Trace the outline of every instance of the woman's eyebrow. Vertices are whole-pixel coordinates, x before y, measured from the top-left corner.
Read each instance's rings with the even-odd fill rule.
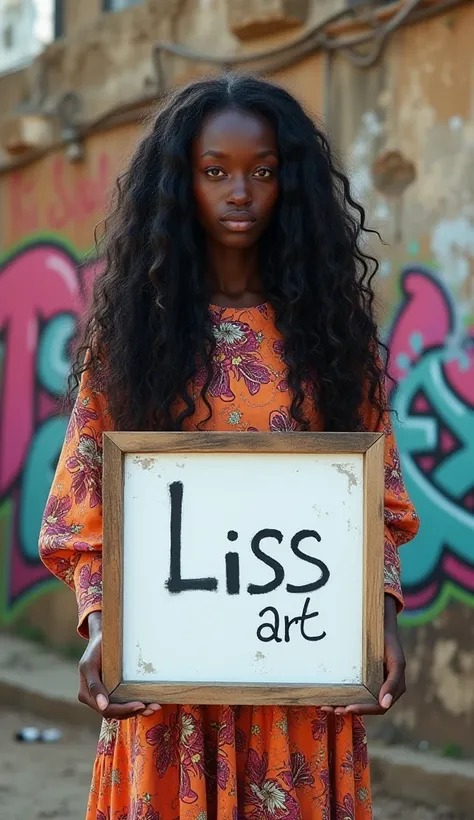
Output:
[[[201,158],[209,157],[218,158],[222,158],[230,156],[224,152],[210,149],[200,155]],[[268,156],[272,156],[278,159],[278,154],[272,149],[265,149],[260,151],[255,154],[255,158],[259,159],[264,158]]]

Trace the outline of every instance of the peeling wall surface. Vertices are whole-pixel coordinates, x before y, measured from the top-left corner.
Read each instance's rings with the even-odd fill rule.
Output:
[[[423,523],[415,546],[404,549],[404,582],[407,605],[404,622],[408,625],[431,623],[454,598],[472,607],[474,600],[474,260],[474,124],[472,120],[473,86],[472,72],[466,71],[469,37],[467,26],[474,24],[474,10],[471,6],[449,23],[443,18],[400,31],[385,54],[381,68],[361,86],[361,76],[340,60],[333,62],[330,130],[347,157],[354,189],[367,208],[371,225],[379,229],[388,246],[375,249],[381,259],[380,292],[384,308],[383,320],[392,354],[392,372],[397,384],[391,388],[391,403],[399,415],[398,440],[404,456],[405,475]],[[406,186],[402,180],[407,168],[414,170]],[[346,119],[346,99],[352,110],[350,119]],[[376,172],[385,160],[385,172]]]
[[[372,245],[379,262],[380,323],[391,348],[394,383],[388,385],[406,481],[421,518],[420,534],[401,552],[406,607],[401,620],[408,659],[409,691],[390,719],[400,736],[474,751],[474,122],[474,73],[471,60],[474,4],[467,2],[446,13],[399,29],[389,40],[378,62],[368,70],[356,67],[341,53],[314,52],[272,76],[299,96],[313,115],[325,118],[329,135],[348,168],[354,191],[365,207],[369,224],[379,230],[386,244]],[[0,621],[6,625],[27,617],[57,643],[66,643],[74,632],[74,597],[51,581],[38,561],[36,542],[39,522],[66,425],[54,398],[63,392],[69,361],[69,343],[90,287],[95,265],[77,268],[93,245],[93,228],[102,218],[108,192],[140,133],[141,125],[133,124],[99,130],[85,140],[84,161],[71,165],[61,147],[24,166],[0,175]],[[81,28],[73,44],[55,43],[44,58],[53,70],[51,97],[76,75],[78,62],[87,56],[87,68],[82,73],[85,112],[93,118],[118,96],[127,99],[153,91],[154,70],[149,39],[171,39],[207,53],[244,53],[281,45],[293,37],[307,4],[308,22],[328,14],[328,3],[261,3],[273,15],[267,38],[261,16],[254,30],[245,16],[248,4],[241,3],[242,21],[234,17],[231,32],[224,0],[175,0],[170,4],[153,0],[124,13],[134,25],[122,51],[116,45],[127,29],[122,15],[96,15],[93,37]],[[207,70],[204,65],[166,58],[166,81],[169,86]],[[5,98],[12,107],[26,95],[31,78],[29,72],[5,79]],[[120,57],[121,78],[113,77]],[[292,16],[285,30],[285,14]]]
[[[380,260],[379,290],[382,306],[381,319],[391,351],[395,385],[389,385],[391,404],[399,419],[394,418],[405,478],[421,519],[421,531],[413,543],[401,549],[406,608],[402,617],[404,641],[408,652],[409,691],[394,713],[394,721],[400,732],[444,746],[452,744],[474,750],[474,236],[474,77],[471,54],[474,8],[468,4],[457,12],[402,29],[393,38],[376,68],[360,72],[338,55],[331,64],[328,126],[332,137],[346,158],[355,191],[366,207],[370,224],[378,229],[388,246],[373,245]]]

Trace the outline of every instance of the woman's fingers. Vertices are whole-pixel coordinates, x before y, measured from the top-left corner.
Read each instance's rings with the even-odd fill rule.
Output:
[[[152,704],[146,705],[141,702],[130,702],[123,704],[110,704],[106,710],[102,714],[104,718],[122,720],[141,715],[147,717],[156,714],[161,708],[161,706],[157,704]]]
[[[387,596],[391,602],[387,608],[384,641],[385,667],[385,680],[380,690],[377,703],[365,704],[352,704],[346,707],[321,707],[322,711],[329,714],[333,712],[337,715],[384,715],[406,691],[405,678],[406,664],[403,649],[401,645],[396,627],[396,608],[391,596]]]
[[[384,711],[388,710],[406,691],[405,678],[405,661],[403,656],[387,657],[386,663],[387,675],[386,680],[382,686],[379,695],[379,703]]]
[[[159,704],[153,703],[147,705],[144,712],[143,711],[143,716],[150,716],[161,710],[161,706]]]
[[[141,702],[131,702],[124,704],[110,704],[106,690],[101,681],[94,678],[85,678],[85,687],[81,685],[79,693],[79,700],[98,712],[104,719],[123,719],[134,716],[143,711],[147,707]]]
[[[91,638],[79,664],[79,690],[78,697],[79,701],[101,713],[105,712],[109,704],[108,692],[103,684],[101,677],[101,637],[99,632],[95,637]]]
[[[107,719],[115,719],[122,720],[131,718],[143,713],[145,709],[145,704],[138,702],[130,702],[123,704],[110,704],[106,710],[102,712],[102,716]]]
[[[342,714],[349,715],[355,715],[359,716],[368,715],[380,715],[384,714],[386,710],[382,708],[379,704],[353,704],[348,706],[343,710],[342,709]]]
[[[88,646],[79,664],[79,690],[78,697],[79,701],[93,709],[106,719],[117,719],[121,720],[141,715],[150,716],[158,712],[162,708],[158,703],[152,703],[147,705],[139,701],[120,704],[110,702],[108,693],[101,679],[101,636],[99,632],[95,637],[90,639]]]
[[[91,670],[88,677],[86,677],[86,682],[90,697],[94,699],[96,706],[100,712],[104,712],[107,708],[109,704],[108,694],[96,670]]]
[[[162,708],[157,704],[146,705],[142,702],[130,702],[122,704],[110,704],[105,688],[100,680],[94,679],[87,681],[87,685],[89,696],[82,701],[96,710],[106,719],[117,719],[121,720],[136,716],[140,714],[150,716]]]
[[[98,712],[104,719],[125,719],[144,712],[147,708],[143,702],[131,702],[123,704],[111,704],[105,687],[100,678],[100,668],[97,662],[93,660],[84,660],[80,666],[80,683],[78,700]],[[155,713],[153,708],[149,714]]]
[[[406,692],[405,677],[406,661],[398,633],[396,615],[396,605],[394,599],[390,596],[386,596],[385,609],[384,649],[386,678],[380,690],[379,697],[379,704],[384,712],[388,709]]]
[[[405,684],[405,661],[403,655],[396,654],[392,655],[388,655],[386,659],[386,671],[387,677],[380,690],[377,704],[353,704],[345,708],[344,710],[336,709],[336,714],[375,715],[381,715],[386,713],[392,706],[404,693],[406,689]]]
[[[109,704],[108,693],[101,680],[99,663],[93,658],[89,659],[83,658],[79,666],[79,689],[78,698],[80,702],[101,713],[105,712]]]

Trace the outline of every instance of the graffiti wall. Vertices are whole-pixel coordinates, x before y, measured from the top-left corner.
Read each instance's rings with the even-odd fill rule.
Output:
[[[65,388],[76,321],[88,299],[95,266],[81,264],[91,248],[94,227],[102,219],[107,195],[117,170],[136,139],[136,129],[128,128],[108,136],[97,137],[88,147],[86,162],[74,167],[60,154],[0,180],[1,224],[0,303],[0,622],[11,622],[33,598],[54,585],[37,557],[37,537],[41,516],[67,423],[60,404]],[[474,321],[460,310],[454,287],[440,273],[440,262],[455,264],[444,257],[430,268],[414,263],[407,266],[387,257],[381,267],[381,278],[391,282],[389,306],[392,317],[386,333],[392,352],[393,385],[389,384],[395,424],[406,480],[421,518],[421,530],[415,542],[402,550],[403,579],[406,601],[404,624],[413,626],[429,622],[455,599],[474,607]],[[470,248],[455,257],[459,269]]]
[[[37,539],[41,517],[65,433],[66,419],[62,412],[60,400],[64,393],[70,362],[70,346],[74,335],[76,322],[87,297],[87,271],[78,271],[79,258],[62,243],[45,238],[28,243],[5,258],[0,269],[1,380],[0,429],[0,517],[3,546],[2,555],[4,562],[2,571],[5,585],[1,615],[5,621],[29,592],[39,589],[48,578],[44,569],[38,561]]]
[[[392,361],[391,373],[396,385],[389,385],[391,402],[406,482],[420,517],[420,531],[412,546],[402,548],[403,581],[406,604],[404,624],[415,625],[430,621],[455,598],[474,607],[474,324],[465,328],[459,321],[458,313],[447,289],[431,270],[410,265],[401,274],[402,300],[388,335]]]
[[[416,542],[402,553],[403,577],[406,601],[405,624],[418,624],[433,618],[454,596],[474,606],[474,328],[456,328],[456,312],[447,291],[431,271],[418,267],[407,267],[401,275],[402,299],[388,337],[392,355],[392,372],[396,385],[388,385],[406,481],[421,518],[421,530]],[[51,581],[37,557],[37,539],[40,520],[65,432],[66,419],[61,410],[61,398],[65,390],[76,321],[86,303],[92,279],[92,266],[80,265],[81,257],[61,240],[45,237],[29,241],[6,256],[0,268],[1,385],[0,442],[0,522],[3,545],[3,568],[2,619],[6,621],[31,592]]]
[[[0,292],[0,623],[10,623],[37,596],[56,585],[39,560],[37,542],[41,517],[64,437],[67,420],[63,401],[71,359],[71,348],[77,321],[87,302],[94,273],[94,263],[84,264],[85,255],[90,259],[94,227],[102,219],[107,195],[124,152],[136,135],[126,129],[110,138],[105,152],[101,141],[90,142],[86,163],[74,167],[61,155],[52,157],[0,180],[1,224]]]
[[[340,54],[331,61],[331,92],[328,98],[329,127],[345,160],[356,196],[364,203],[370,226],[379,230],[383,244],[371,237],[371,246],[380,263],[378,281],[381,322],[391,350],[393,384],[387,383],[405,479],[421,519],[420,532],[414,541],[401,549],[402,577],[406,605],[402,619],[410,667],[419,671],[419,689],[404,700],[408,727],[433,734],[428,714],[422,709],[422,699],[431,684],[435,699],[444,688],[454,691],[453,679],[461,692],[460,672],[453,659],[464,653],[463,662],[473,670],[472,635],[474,619],[474,167],[473,77],[461,68],[469,47],[467,26],[474,25],[474,5],[467,4],[449,20],[444,15],[399,30],[370,72],[357,70]],[[474,717],[474,705],[459,706],[459,715]],[[442,704],[443,714],[451,715],[448,697]],[[464,729],[460,719],[456,730],[461,738]],[[426,714],[426,723],[421,730],[420,714]]]

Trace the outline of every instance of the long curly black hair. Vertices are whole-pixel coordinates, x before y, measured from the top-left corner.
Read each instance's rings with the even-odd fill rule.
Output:
[[[380,357],[372,284],[378,261],[363,251],[366,228],[364,210],[351,196],[349,181],[336,162],[326,136],[291,95],[280,87],[253,77],[233,74],[196,82],[174,93],[155,115],[151,128],[139,145],[126,172],[118,179],[115,200],[103,237],[105,268],[96,278],[92,303],[87,315],[70,380],[70,391],[76,389],[84,370],[99,374],[115,428],[121,430],[181,430],[184,420],[194,415],[193,379],[199,366],[206,365],[208,378],[200,390],[210,415],[209,390],[215,341],[208,307],[209,299],[205,278],[205,243],[196,215],[192,191],[191,144],[209,113],[231,108],[260,113],[269,121],[276,133],[280,162],[280,198],[271,224],[260,243],[262,286],[276,313],[276,325],[284,339],[284,356],[292,398],[291,414],[301,430],[311,427],[303,409],[309,394],[328,431],[360,430],[360,408],[366,397],[381,417],[385,407],[384,379],[385,368]]]

